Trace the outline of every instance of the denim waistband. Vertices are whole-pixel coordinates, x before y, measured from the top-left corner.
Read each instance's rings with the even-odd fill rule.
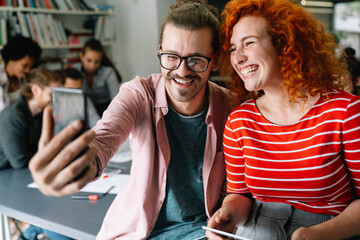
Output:
[[[307,223],[311,226],[312,225],[318,224],[333,218],[333,216],[328,214],[322,214],[312,213],[296,208],[290,204],[277,202],[263,202],[259,200],[255,199],[254,203],[253,210],[256,209],[256,214],[253,214],[255,218],[256,218],[260,215],[261,216],[270,217],[274,219],[289,221],[300,223]]]
[[[245,225],[238,228],[237,233],[240,236],[255,240],[284,240],[291,239],[292,232],[301,227],[309,227],[326,221],[332,218],[332,215],[324,214],[317,214],[304,211],[296,208],[290,204],[275,202],[265,202],[255,199],[253,205],[251,214],[249,219]]]

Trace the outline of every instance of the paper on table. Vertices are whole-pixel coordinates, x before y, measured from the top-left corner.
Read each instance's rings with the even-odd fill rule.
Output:
[[[93,182],[91,182],[84,186],[80,191],[81,192],[101,193],[105,193],[109,188],[109,187],[114,186],[114,188],[108,193],[111,194],[117,194],[125,185],[128,182],[130,175],[126,174],[117,174],[104,178],[105,175],[107,175],[107,174],[103,174],[99,179]],[[27,185],[30,188],[38,188],[38,186],[34,182]]]

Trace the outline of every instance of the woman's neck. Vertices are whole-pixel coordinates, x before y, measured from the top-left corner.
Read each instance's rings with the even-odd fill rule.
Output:
[[[261,114],[268,120],[273,123],[280,125],[289,125],[295,123],[301,119],[313,106],[319,99],[320,95],[311,96],[310,94],[306,94],[308,100],[291,101],[289,95],[285,93],[281,94],[265,94],[256,100],[256,105]]]

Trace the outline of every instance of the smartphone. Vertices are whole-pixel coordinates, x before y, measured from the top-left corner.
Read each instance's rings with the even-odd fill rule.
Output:
[[[204,226],[201,227],[205,230],[210,231],[211,231],[215,233],[226,237],[231,239],[248,240],[252,240],[247,238],[246,238],[233,234],[223,231],[217,229],[211,228]]]
[[[54,87],[52,90],[53,120],[54,122],[54,136],[58,133],[65,127],[70,123],[75,120],[81,120],[83,123],[83,127],[79,134],[73,138],[74,139],[80,135],[84,132],[89,129],[87,109],[87,98],[81,89],[77,89],[58,87]]]
[[[54,136],[58,133],[71,122],[77,120],[81,120],[83,124],[81,131],[68,142],[70,142],[75,139],[79,136],[84,132],[89,129],[87,107],[87,98],[81,89],[77,89],[58,87],[54,87],[52,90],[52,102],[53,112],[52,112],[54,124]],[[74,180],[80,179],[87,171],[88,167],[86,167]],[[76,159],[86,152],[89,148],[87,147],[73,159]]]

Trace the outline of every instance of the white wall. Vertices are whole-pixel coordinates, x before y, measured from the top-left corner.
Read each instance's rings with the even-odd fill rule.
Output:
[[[116,37],[117,43],[113,45],[109,54],[114,61],[124,80],[127,81],[133,79],[136,75],[145,76],[145,77],[152,73],[160,73],[160,68],[157,57],[158,33],[161,20],[166,14],[170,5],[175,0],[106,0],[104,2],[115,6]],[[89,3],[96,2],[98,1],[87,1]]]

